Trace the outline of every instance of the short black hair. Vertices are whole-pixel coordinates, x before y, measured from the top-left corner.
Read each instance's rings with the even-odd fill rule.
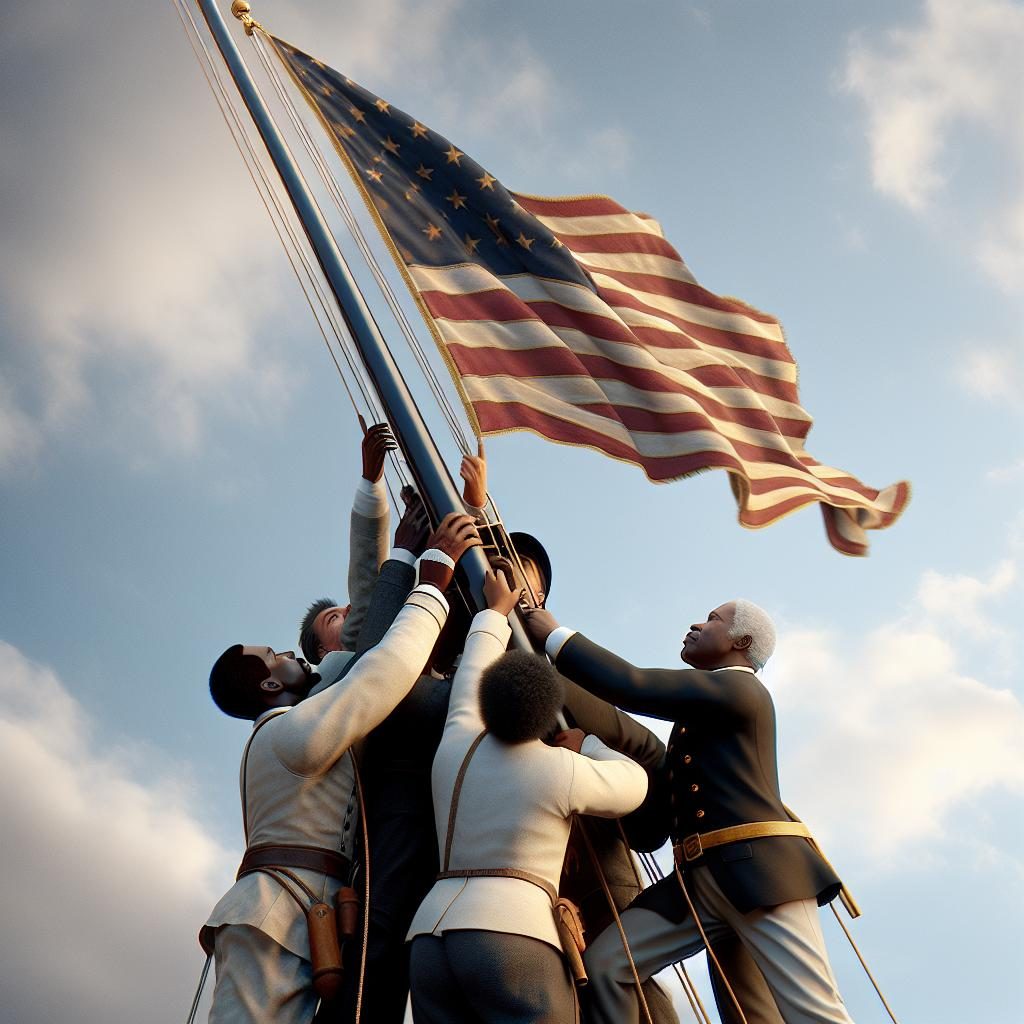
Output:
[[[263,660],[255,655],[243,653],[243,645],[237,644],[226,649],[216,661],[210,673],[209,682],[211,697],[220,709],[229,716],[242,719],[253,720],[266,710],[259,687],[260,683],[269,676],[270,672]]]
[[[545,737],[554,729],[558,714],[564,703],[564,685],[561,678],[548,661],[537,655],[524,651],[510,651],[488,666],[482,675],[479,692],[480,712],[487,730],[498,739],[511,745]]]
[[[314,624],[317,616],[327,609],[337,606],[332,598],[322,597],[311,604],[301,620],[299,642],[305,660],[311,664],[316,665],[321,659],[319,653],[319,641],[314,631]]]

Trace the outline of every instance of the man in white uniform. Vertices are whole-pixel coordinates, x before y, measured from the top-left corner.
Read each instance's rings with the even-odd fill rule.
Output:
[[[247,848],[236,884],[218,903],[201,932],[200,941],[215,957],[217,979],[210,1022],[310,1022],[316,1006],[304,902],[310,895],[331,905],[347,871],[341,810],[349,800],[353,778],[349,748],[379,724],[409,691],[422,669],[446,619],[448,606],[443,594],[459,556],[480,542],[470,516],[452,514],[443,521],[419,563],[419,581],[387,635],[342,680],[310,696],[317,675],[289,652],[278,654],[269,648],[235,646],[224,652],[211,673],[211,692],[219,707],[231,716],[255,719],[254,732],[243,756],[240,780]],[[283,866],[298,883],[286,891],[277,872],[271,876],[264,867]]]
[[[442,873],[415,916],[412,926],[411,982],[414,1017],[424,1024],[501,1020],[507,1024],[567,1024],[574,1016],[572,985],[564,964],[552,908],[574,812],[615,818],[636,809],[647,792],[647,775],[639,765],[590,736],[562,734],[562,746],[548,746],[539,738],[549,733],[564,699],[560,680],[543,659],[519,651],[504,655],[511,631],[506,618],[521,596],[511,591],[502,574],[489,574],[485,587],[489,608],[476,615],[452,689],[445,731],[431,771]]]

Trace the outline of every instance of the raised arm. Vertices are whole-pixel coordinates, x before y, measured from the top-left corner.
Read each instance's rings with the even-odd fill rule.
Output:
[[[561,673],[587,690],[627,711],[672,720],[677,716],[682,702],[720,702],[721,687],[710,673],[696,670],[641,669],[595,644],[579,633],[559,626],[547,609],[533,609],[526,613],[527,628],[533,638],[545,645],[545,650]]]
[[[386,424],[375,424],[364,433],[362,444],[362,458],[363,472],[357,487],[351,514],[348,577],[348,592],[351,609],[342,627],[341,642],[346,650],[354,650],[364,622],[378,572],[388,555],[389,508],[382,478],[385,456],[398,445]]]
[[[429,532],[429,523],[421,498],[409,487],[402,496],[406,503],[406,508],[396,530],[392,557],[383,562],[372,591],[364,623],[360,631],[355,649],[358,656],[377,644],[391,625],[416,581],[415,558],[424,552]]]
[[[448,614],[448,604],[441,591],[427,583],[416,587],[381,643],[366,653],[344,678],[314,696],[307,698],[273,724],[272,741],[275,754],[290,771],[303,776],[318,776],[329,770],[351,745],[366,735],[384,720],[410,690],[423,669]]]
[[[611,749],[594,736],[589,735],[584,740],[579,754],[566,751],[572,759],[573,776],[569,794],[569,811],[602,817],[621,817],[636,809],[643,801],[648,789],[648,777],[644,769],[625,755]]]
[[[565,688],[565,709],[570,722],[588,734],[594,735],[611,748],[627,755],[649,772],[653,772],[662,764],[665,753],[664,743],[649,729],[610,703],[590,693],[571,680],[563,676]]]
[[[321,775],[354,743],[380,724],[408,693],[423,670],[447,617],[448,605],[441,591],[450,584],[456,561],[470,548],[481,543],[471,517],[453,513],[445,518],[431,538],[431,547],[421,556],[419,585],[413,590],[391,628],[377,646],[363,655],[345,678],[298,705],[274,724],[274,751],[283,764],[298,775]]]
[[[503,573],[489,570],[483,588],[489,606],[474,617],[459,666],[453,681],[445,732],[464,731],[477,734],[485,728],[480,714],[478,694],[481,675],[498,657],[505,653],[511,633],[508,616],[519,596],[510,589]]]

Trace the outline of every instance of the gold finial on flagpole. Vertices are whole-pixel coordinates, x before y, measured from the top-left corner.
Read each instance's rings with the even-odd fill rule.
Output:
[[[234,17],[242,22],[245,31],[247,35],[251,36],[256,28],[263,27],[251,17],[251,7],[247,0],[233,0],[231,7],[231,12]]]

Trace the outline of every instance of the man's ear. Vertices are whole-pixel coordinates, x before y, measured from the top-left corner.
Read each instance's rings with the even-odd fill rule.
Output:
[[[744,635],[734,640],[733,645],[733,649],[743,651],[747,650],[752,645],[752,636],[748,635]]]
[[[277,680],[271,677],[268,677],[260,682],[260,689],[265,692],[270,693],[275,693],[279,691],[283,688],[282,684]]]

